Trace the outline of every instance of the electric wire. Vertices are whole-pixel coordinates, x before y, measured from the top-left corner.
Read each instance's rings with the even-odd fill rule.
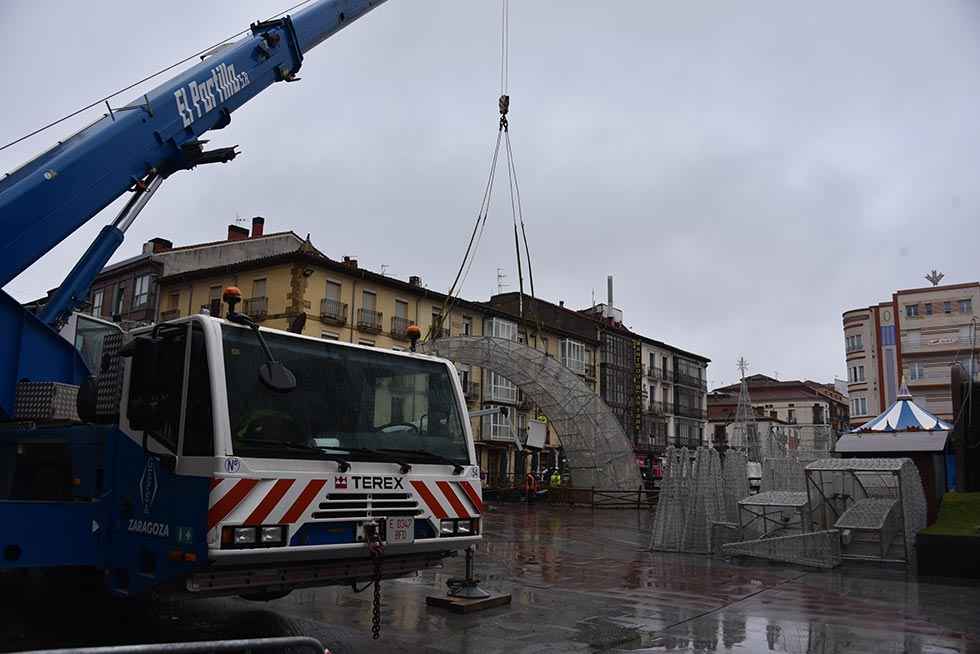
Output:
[[[0,152],[24,141],[99,105],[107,102],[111,99],[186,63],[240,36],[249,33],[250,29],[244,29],[214,44],[203,49],[124,87],[86,105],[56,120],[50,122],[12,141],[0,146]],[[278,18],[313,1],[314,0],[304,0],[274,15],[267,20]]]

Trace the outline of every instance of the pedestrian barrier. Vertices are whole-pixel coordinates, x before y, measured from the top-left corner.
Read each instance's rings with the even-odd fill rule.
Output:
[[[623,490],[611,490],[591,488],[559,487],[549,488],[546,498],[549,503],[607,509],[651,509],[656,506],[660,490],[639,488],[635,491]]]

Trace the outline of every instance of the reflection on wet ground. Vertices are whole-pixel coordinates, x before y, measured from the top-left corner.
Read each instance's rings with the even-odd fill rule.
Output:
[[[461,616],[425,606],[425,595],[444,591],[446,578],[462,573],[462,559],[449,560],[445,568],[411,579],[384,582],[383,637],[379,643],[370,640],[371,595],[338,588],[298,591],[283,599],[261,605],[233,599],[158,604],[106,615],[104,611],[72,611],[70,620],[52,619],[57,611],[22,613],[0,628],[0,649],[71,644],[98,644],[304,634],[317,637],[334,652],[375,652],[383,648],[416,652],[717,652],[980,652],[980,587],[954,580],[919,581],[903,569],[854,564],[832,572],[756,563],[733,563],[701,556],[646,552],[651,514],[632,511],[599,511],[541,506],[501,505],[485,519],[487,533],[476,563],[486,588],[514,593],[512,606]]]

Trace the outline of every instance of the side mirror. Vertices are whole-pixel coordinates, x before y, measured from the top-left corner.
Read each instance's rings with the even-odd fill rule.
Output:
[[[294,374],[283,364],[277,361],[272,361],[261,364],[258,370],[259,377],[263,384],[274,391],[283,393],[291,391],[295,389],[297,384]]]

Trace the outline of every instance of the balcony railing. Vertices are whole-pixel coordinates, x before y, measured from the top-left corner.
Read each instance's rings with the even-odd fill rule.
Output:
[[[161,311],[160,316],[160,321],[167,321],[176,319],[180,317],[181,315],[180,309],[175,308]]]
[[[395,316],[391,318],[391,324],[390,333],[392,337],[403,340],[407,340],[407,329],[413,323],[407,318]]]
[[[704,379],[676,371],[675,369],[673,377],[675,383],[681,384],[701,389],[706,389],[706,382]]]
[[[950,350],[969,349],[972,344],[972,339],[968,337],[964,337],[957,334],[949,334],[951,335],[933,336],[925,338],[920,338],[918,342],[914,342],[910,339],[906,338],[901,340],[901,346],[904,353],[917,352],[924,352]]]
[[[846,348],[846,353],[850,353],[862,351],[865,349],[862,341],[856,344],[850,345],[846,345],[845,350]]]
[[[268,314],[268,297],[252,297],[254,298],[249,298],[244,301],[244,313],[254,319],[264,319]]]
[[[674,406],[672,402],[658,401],[651,401],[649,404],[649,414],[660,416],[671,415],[674,413]]]
[[[664,369],[656,366],[650,366],[648,364],[645,368],[646,375],[649,379],[669,381],[669,376]]]
[[[382,322],[383,314],[377,311],[360,307],[357,311],[357,325],[358,329],[365,332],[380,333],[382,330]]]
[[[676,404],[674,407],[674,413],[679,416],[699,419],[703,420],[706,416],[706,413],[704,409],[700,407],[687,406],[682,404]]]
[[[340,325],[346,324],[347,318],[348,304],[332,299],[326,298],[321,300],[320,311],[320,317],[322,322],[330,323]]]

